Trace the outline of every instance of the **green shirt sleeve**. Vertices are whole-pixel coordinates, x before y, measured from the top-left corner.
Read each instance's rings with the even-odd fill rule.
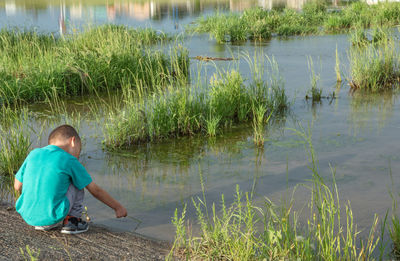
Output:
[[[90,175],[86,170],[82,164],[75,158],[74,158],[70,160],[71,172],[71,177],[73,185],[80,190],[84,188],[92,182],[92,179]]]

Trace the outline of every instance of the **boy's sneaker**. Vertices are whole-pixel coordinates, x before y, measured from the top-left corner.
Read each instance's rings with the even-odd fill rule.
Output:
[[[35,226],[35,230],[44,231],[48,231],[59,226],[60,224],[61,223],[56,223],[56,224],[44,226]]]
[[[66,234],[77,234],[82,233],[88,231],[89,226],[87,222],[84,221],[80,218],[73,217],[71,216],[67,216],[64,220],[64,224],[62,228],[61,233]]]

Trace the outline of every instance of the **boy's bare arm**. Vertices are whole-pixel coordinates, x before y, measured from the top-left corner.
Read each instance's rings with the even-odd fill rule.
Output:
[[[127,215],[127,210],[116,200],[111,196],[103,189],[93,182],[91,182],[87,187],[86,185],[87,190],[96,198],[105,204],[113,209],[114,209],[117,218],[124,217],[128,216]]]
[[[15,178],[14,181],[14,189],[19,192],[21,192],[22,188],[22,183],[18,180]]]

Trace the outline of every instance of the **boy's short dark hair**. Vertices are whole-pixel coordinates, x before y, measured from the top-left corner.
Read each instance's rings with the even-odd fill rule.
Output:
[[[66,124],[64,125],[59,126],[53,130],[50,134],[48,138],[48,144],[56,140],[64,140],[68,139],[74,136],[79,143],[81,140],[78,133],[72,126]]]

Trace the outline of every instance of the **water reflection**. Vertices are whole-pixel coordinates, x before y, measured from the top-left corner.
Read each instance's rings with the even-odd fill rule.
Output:
[[[55,31],[55,25],[58,25],[59,33],[65,33],[68,26],[78,27],[89,22],[97,24],[112,23],[135,25],[146,25],[142,23],[149,23],[153,26],[157,23],[168,21],[167,25],[170,30],[176,30],[181,29],[180,22],[190,23],[196,17],[217,10],[238,12],[256,6],[262,7],[267,9],[287,7],[295,9],[300,9],[307,0],[209,0],[205,1],[199,0],[143,1],[93,0],[89,1],[75,0],[62,0],[58,1],[50,0],[0,0],[0,17],[4,15],[8,19],[0,20],[0,27],[11,26],[26,27],[27,24],[45,31]],[[337,5],[339,0],[332,0],[330,4]],[[186,18],[193,18],[189,21],[184,22]]]
[[[351,132],[356,136],[360,131],[377,126],[376,127],[378,131],[382,130],[385,126],[387,122],[393,115],[394,109],[394,105],[398,97],[398,93],[393,91],[389,91],[379,94],[375,94],[367,93],[360,91],[355,92],[351,93],[352,98],[350,104],[351,110],[350,108],[349,116]]]

